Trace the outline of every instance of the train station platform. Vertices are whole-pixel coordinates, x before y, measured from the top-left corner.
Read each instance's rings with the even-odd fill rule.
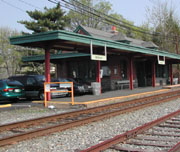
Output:
[[[70,97],[66,97],[58,98],[51,99],[51,101],[47,101],[48,105],[54,105],[54,107],[61,108],[87,108],[104,105],[114,103],[131,100],[131,99],[135,99],[139,98],[153,95],[167,92],[172,90],[169,88],[164,88],[161,86],[159,87],[150,87],[136,88],[133,90],[125,89],[127,90],[117,90],[105,92],[100,95],[101,96],[89,95],[85,95],[75,96],[74,99],[74,105],[72,105],[71,99]],[[33,101],[33,103],[43,103],[43,101]]]

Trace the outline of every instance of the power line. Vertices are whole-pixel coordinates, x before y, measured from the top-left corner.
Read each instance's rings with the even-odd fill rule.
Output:
[[[118,26],[122,28],[122,27],[128,30],[130,30],[138,32],[149,35],[154,36],[160,36],[165,37],[164,34],[157,32],[144,31],[145,29],[138,27],[122,21],[118,19],[108,15],[96,10],[95,9],[81,3],[76,0],[72,1],[74,2],[72,3],[66,0],[61,0],[63,2],[67,5],[73,6],[71,8],[71,10],[77,12],[77,9],[79,9],[85,12],[94,16],[100,18],[101,22],[103,20],[107,22],[105,23],[110,23],[114,25]],[[56,3],[54,4],[60,3],[60,0],[49,0],[51,2]],[[170,33],[168,37],[174,38],[175,36],[171,34]],[[82,15],[84,15],[83,13]]]
[[[76,4],[77,2],[78,4],[83,6],[84,8],[89,9],[92,13],[93,11],[97,13],[98,13],[100,17],[102,16],[107,17],[113,20],[116,20],[117,22],[117,18],[115,18],[106,14],[99,11],[97,11],[97,10],[82,3],[76,0],[74,0]],[[134,25],[130,24],[127,22],[120,20],[118,20],[119,22],[127,25],[132,27],[137,28],[144,30],[144,29],[141,28]],[[62,1],[67,2],[66,0],[62,0]]]
[[[125,29],[130,29],[134,31],[140,32],[145,34],[149,34],[152,35],[152,33],[146,32],[145,33],[144,28],[142,31],[142,28],[137,27],[128,23],[124,22],[120,20],[118,20],[118,19],[108,15],[96,10],[95,9],[81,3],[75,0],[73,1],[76,3],[72,3],[65,0],[61,0],[68,4],[80,9],[82,9],[82,10],[92,14],[93,15],[107,21],[108,22],[110,22],[114,24],[119,25],[122,27],[127,28]],[[56,1],[58,0],[54,0]]]
[[[35,8],[37,9],[41,9],[41,8],[34,5],[30,3],[26,2],[22,0],[17,0],[25,4]]]
[[[11,3],[8,2],[4,0],[2,0],[0,1],[10,6],[23,12],[27,12],[21,8],[16,6]],[[17,0],[20,1],[22,3],[23,3],[36,9],[41,9],[41,8],[29,3],[22,0]]]
[[[27,12],[26,11],[12,4],[5,1],[6,0],[2,0],[0,1],[10,6],[19,10],[23,12]]]

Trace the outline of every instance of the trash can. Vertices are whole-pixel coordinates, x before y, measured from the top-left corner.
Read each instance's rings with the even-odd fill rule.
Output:
[[[173,84],[176,85],[178,84],[178,78],[173,78]]]
[[[159,83],[161,87],[163,84],[163,80],[160,80]]]
[[[99,96],[101,93],[101,84],[98,82],[93,82],[91,83],[93,95],[95,95]]]

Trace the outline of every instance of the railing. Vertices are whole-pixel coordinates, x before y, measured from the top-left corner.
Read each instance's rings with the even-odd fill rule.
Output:
[[[71,104],[74,105],[74,93],[73,86],[73,82],[45,82],[44,85],[44,106],[47,107],[47,93],[55,93],[62,92],[60,93],[66,92],[71,93]],[[52,84],[59,84],[60,87],[60,84],[70,84],[70,87],[67,87],[72,89],[69,91],[70,90],[66,91],[63,91],[51,89],[50,85]],[[68,89],[66,88],[64,88],[58,87],[62,89]]]

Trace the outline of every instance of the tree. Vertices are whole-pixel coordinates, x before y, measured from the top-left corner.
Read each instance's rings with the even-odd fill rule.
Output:
[[[73,10],[69,10],[68,16],[71,20],[70,28],[73,29],[74,29],[79,25],[81,24],[82,25],[94,28],[97,28],[99,24],[99,19],[92,14],[87,12],[85,11],[87,11],[91,12],[92,10],[86,7],[85,6],[87,6],[94,9],[98,9],[102,10],[102,9],[106,11],[106,13],[109,12],[110,8],[111,8],[111,4],[108,2],[102,2],[98,3],[95,5],[93,5],[93,0],[78,0],[76,1],[70,0],[70,4],[71,3],[75,6],[79,6],[77,7],[73,7]],[[83,4],[84,6],[82,6]],[[83,10],[84,9],[86,10]]]
[[[175,8],[171,7],[173,6],[169,4],[168,1],[162,2],[158,0],[159,1],[153,1],[153,5],[154,4],[152,8],[147,8],[147,23],[151,25],[149,26],[152,26],[154,32],[153,37],[153,42],[155,42],[160,48],[160,49],[175,53],[176,52],[175,45],[175,36],[179,36],[180,34],[180,27],[179,20],[176,15],[175,12]]]
[[[71,22],[70,27],[71,29],[75,29],[77,26],[81,24],[82,25],[94,28],[106,31],[110,31],[113,25],[117,27],[117,31],[127,34],[132,37],[132,33],[134,32],[130,30],[121,26],[120,24],[122,24],[126,23],[132,25],[133,25],[133,22],[127,20],[121,15],[117,13],[114,13],[112,9],[112,5],[109,1],[101,0],[96,1],[95,5],[93,4],[93,0],[79,0],[73,1],[75,0],[70,0],[70,3],[74,5],[73,9],[70,10],[68,14],[69,18],[71,18]],[[106,15],[100,16],[103,14],[99,14],[98,11]],[[96,11],[93,10],[98,10]],[[103,18],[105,17],[106,19]],[[123,23],[120,22],[122,21]],[[116,21],[116,25],[115,23]]]
[[[9,38],[9,37],[19,35],[19,33],[17,31],[9,29],[10,28],[1,27],[0,30],[0,64],[1,64],[0,68],[0,72],[1,78],[6,78],[8,76],[14,75],[20,68],[21,56],[22,58],[21,52],[20,54],[21,47],[15,46],[10,45]]]
[[[60,7],[60,6],[59,2],[55,7],[51,8],[44,7],[44,11],[40,11],[36,10],[32,11],[27,11],[27,14],[31,17],[32,21],[18,21],[19,23],[24,24],[27,29],[33,31],[33,33],[37,33],[44,32],[52,30],[63,30],[68,25],[70,20],[69,19],[65,13]],[[32,62],[27,64],[21,62],[21,66],[20,64],[21,69],[24,69],[21,72],[23,71],[23,73],[29,73],[27,72],[41,74],[44,72],[43,65],[39,63],[34,63]],[[25,49],[24,53],[21,54],[24,56],[40,55],[44,54],[44,51],[40,49],[34,51],[33,49],[27,48],[22,48]],[[54,50],[50,50],[54,53],[56,51]],[[26,34],[28,33],[23,33]]]
[[[32,18],[32,21],[19,21],[19,23],[24,24],[26,28],[32,31],[34,32],[32,33],[37,33],[44,32],[52,30],[62,30],[69,24],[69,20],[67,16],[66,16],[64,11],[60,8],[60,4],[58,3],[56,7],[52,8],[49,8],[45,7],[43,12],[41,11],[36,10],[34,11],[27,11],[28,15]]]

